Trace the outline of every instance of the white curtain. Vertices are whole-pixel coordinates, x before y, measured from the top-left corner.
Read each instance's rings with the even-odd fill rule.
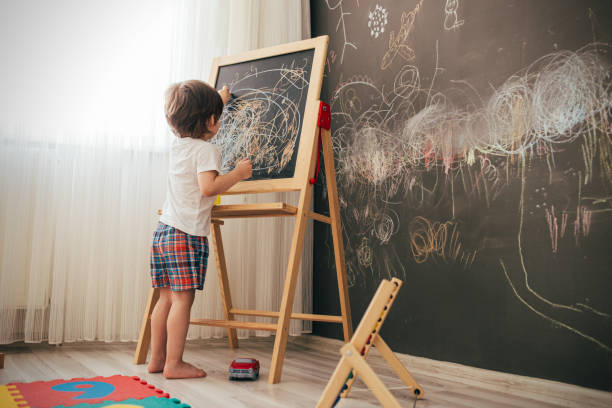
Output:
[[[163,92],[170,82],[190,78],[208,79],[208,71],[212,57],[304,38],[302,20],[310,14],[300,1],[213,1],[115,0],[95,1],[68,0],[0,2],[0,276],[0,345],[16,341],[57,343],[84,340],[136,341],[150,285],[148,258],[149,245],[165,195],[168,144],[171,137],[163,117]],[[293,222],[270,220],[233,222],[223,227],[234,306],[278,311]],[[197,295],[192,316],[223,318],[214,255],[211,251],[205,289]],[[311,307],[311,248],[307,245],[294,310],[308,312]],[[224,336],[222,329],[192,327],[190,337]],[[294,335],[310,328],[298,321],[291,326]],[[265,197],[272,200],[292,197]]]

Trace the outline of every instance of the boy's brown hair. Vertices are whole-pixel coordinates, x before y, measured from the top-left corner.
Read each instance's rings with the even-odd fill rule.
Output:
[[[189,80],[181,82],[175,83],[168,88],[165,95],[165,116],[173,132],[179,137],[189,137],[198,139],[203,137],[209,131],[207,123],[212,115],[217,123],[223,111],[223,102],[218,92],[205,82],[197,80]]]

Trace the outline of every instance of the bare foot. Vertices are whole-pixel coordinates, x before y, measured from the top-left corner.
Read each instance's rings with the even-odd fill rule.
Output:
[[[180,361],[176,363],[166,363],[166,364],[163,370],[165,377],[169,379],[192,378],[204,377],[207,375],[205,371],[183,361]]]
[[[148,365],[148,372],[151,373],[158,373],[163,371],[164,370],[165,362],[165,358],[163,359],[151,359]]]

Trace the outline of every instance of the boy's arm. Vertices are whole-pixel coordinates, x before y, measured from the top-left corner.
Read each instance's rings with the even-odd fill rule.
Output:
[[[205,171],[198,174],[198,185],[203,196],[211,197],[224,192],[240,181],[251,177],[252,173],[252,166],[250,160],[244,159],[238,163],[234,169],[224,175],[220,175],[215,171]]]

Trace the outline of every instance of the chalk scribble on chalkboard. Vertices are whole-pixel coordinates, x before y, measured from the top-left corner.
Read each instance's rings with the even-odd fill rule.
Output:
[[[335,51],[334,50],[330,50],[328,53],[328,55],[326,58],[326,65],[329,73],[330,71],[331,73],[332,66],[335,62],[337,55]]]
[[[365,267],[370,267],[372,263],[372,251],[367,238],[363,237],[359,246],[357,250],[357,257],[360,264]]]
[[[417,110],[415,106],[419,98],[423,96],[418,70],[412,66],[403,66],[396,76],[392,92],[385,96],[373,84],[363,81],[345,82],[337,89],[333,99],[341,119],[347,119],[346,114],[357,117],[350,121],[351,132],[342,131],[342,137],[352,136],[340,154],[341,170],[351,179],[377,184],[405,173],[412,166],[421,165],[425,168],[442,165],[447,173],[461,161],[472,166],[478,155],[491,155],[515,156],[526,153],[544,156],[553,152],[557,145],[587,137],[584,158],[587,165],[594,160],[596,150],[594,146],[605,145],[605,139],[608,132],[606,110],[612,106],[612,99],[608,93],[606,78],[608,68],[598,59],[593,50],[585,49],[578,53],[560,52],[540,59],[521,74],[514,75],[495,91],[484,106],[468,110],[455,108],[442,93],[434,94],[427,106]],[[600,160],[607,178],[612,180],[610,156],[607,152]],[[362,112],[360,95],[371,95],[368,101],[377,100],[377,104],[368,103],[368,109]],[[407,117],[398,124],[398,119]]]
[[[381,219],[377,220],[375,225],[374,230],[376,236],[379,240],[381,244],[387,244],[390,240],[392,236],[398,231],[399,227],[399,215],[394,211],[388,208],[388,212],[382,214]]]
[[[559,228],[559,224],[557,216],[555,214],[555,209],[554,205],[549,209],[545,209],[547,224],[548,224],[549,234],[551,242],[552,252],[557,254],[558,248]],[[564,213],[563,215],[565,216],[568,214]]]
[[[357,46],[355,44],[348,41],[345,19],[345,16],[352,14],[343,10],[343,0],[336,0],[336,3],[332,5],[333,0],[325,0],[328,8],[332,11],[338,9],[340,14],[338,22],[336,26],[336,33],[341,26],[342,28],[343,40],[344,42],[342,48],[340,62],[342,64],[346,47],[349,46],[356,50],[357,50]]]
[[[308,83],[305,68],[292,66],[265,70],[252,69],[247,73],[234,78],[232,82],[227,84],[238,97],[229,101],[226,105],[219,132],[215,142],[223,153],[222,171],[229,171],[240,158],[248,157],[253,165],[253,172],[262,175],[277,174],[286,168],[294,155],[302,121],[299,109],[299,102],[306,97]],[[271,87],[251,88],[250,81],[253,77],[266,77],[278,79]]]
[[[434,257],[438,258],[444,262],[449,262],[458,263],[466,267],[470,266],[476,258],[477,250],[469,251],[465,251],[462,246],[461,235],[457,228],[457,223],[453,221],[439,222],[432,222],[423,216],[418,216],[411,221],[409,226],[410,242],[411,249],[415,262],[420,263],[424,263],[430,258]]]
[[[513,163],[527,156],[545,157],[553,180],[551,163],[558,145],[583,139],[583,158],[587,176],[579,184],[588,184],[592,179],[593,165],[598,152],[600,173],[611,184],[612,157],[608,140],[610,131],[606,112],[612,105],[606,82],[607,68],[589,48],[577,53],[563,52],[545,57],[521,74],[515,75],[495,91],[484,106],[467,111],[452,108],[441,93],[435,94],[428,105],[416,112],[415,105],[422,92],[419,75],[415,67],[406,66],[397,74],[393,91],[385,96],[368,78],[358,78],[341,84],[336,90],[332,101],[337,123],[342,124],[335,134],[339,171],[349,189],[361,185],[373,185],[384,201],[391,201],[394,194],[404,185],[404,191],[411,191],[415,184],[415,169],[428,171],[440,165],[452,182],[458,175],[465,192],[471,196],[475,193],[484,197],[488,208],[510,182]],[[588,209],[577,207],[574,223],[576,239],[589,231],[591,215]],[[366,108],[362,98],[367,98],[369,103]],[[493,157],[507,157],[494,162]]]
[[[564,238],[566,233],[569,214],[568,210],[564,210],[561,214],[561,222],[555,213],[555,208],[553,204],[550,209],[545,209],[545,214],[550,236],[552,250],[553,254],[558,252],[558,242],[559,238]],[[574,225],[573,231],[576,245],[578,246],[580,238],[586,238],[590,233],[593,211],[582,205],[578,205],[575,212],[576,218],[573,223]]]
[[[418,68],[404,65],[395,76],[391,90],[380,89],[368,77],[354,77],[338,85],[332,97],[332,109],[335,128],[333,138],[338,167],[340,194],[347,240],[347,258],[357,262],[348,268],[349,282],[405,274],[402,263],[397,261],[396,246],[403,240],[394,241],[393,236],[399,233],[405,215],[410,248],[397,248],[398,252],[409,250],[415,263],[457,264],[470,269],[484,251],[477,244],[484,241],[472,230],[467,248],[455,215],[455,206],[469,206],[470,201],[485,203],[483,208],[492,208],[503,197],[508,200],[512,186],[520,185],[518,233],[515,237],[499,237],[505,247],[514,240],[512,268],[503,267],[503,273],[518,299],[540,316],[610,351],[610,346],[587,327],[583,328],[561,316],[555,317],[555,310],[566,310],[609,320],[610,315],[578,302],[554,303],[532,285],[525,258],[525,242],[539,232],[550,242],[550,252],[557,254],[570,243],[579,247],[593,232],[593,215],[612,211],[612,197],[582,197],[581,191],[596,180],[606,183],[606,190],[612,190],[611,120],[612,98],[609,80],[611,66],[605,51],[610,47],[599,44],[575,52],[561,51],[541,58],[494,89],[488,99],[476,94],[478,102],[457,107],[442,92],[434,92],[422,85]],[[535,165],[548,170],[548,189],[540,188],[526,201],[527,176]],[[581,153],[581,169],[563,168],[566,162],[557,161],[570,144],[575,144]],[[449,221],[434,221],[430,208],[447,204],[451,212]],[[543,216],[545,230],[525,223],[524,214]],[[554,196],[558,185],[578,191],[575,197]],[[510,274],[513,267],[517,276]]]
[[[503,260],[501,258],[499,261],[507,281],[517,299],[533,312],[544,319],[552,323],[557,327],[561,327],[583,338],[596,344],[603,349],[612,354],[612,348],[604,343],[600,340],[572,326],[550,316],[551,313],[545,313],[526,300],[518,291],[516,287],[512,282],[509,275]],[[592,312],[595,316],[603,318],[602,320],[603,324],[612,317],[609,315],[590,308],[589,306],[578,303],[572,308],[574,312],[581,313],[585,311]],[[564,305],[556,305],[560,307]]]
[[[593,177],[593,166],[597,153],[599,141],[596,133],[592,132],[588,132],[585,136],[581,149],[585,164],[585,184],[588,184]]]
[[[400,29],[396,36],[395,31],[391,31],[389,39],[388,49],[384,55],[381,62],[381,69],[383,70],[389,67],[393,62],[397,55],[400,55],[405,61],[410,62],[415,58],[415,51],[407,44],[411,33],[413,29],[416,17],[422,5],[423,0],[420,0],[414,9],[408,13],[402,12]]]
[[[518,257],[520,262],[521,277],[513,280],[502,258],[498,259],[507,281],[517,298],[531,310],[539,316],[579,336],[596,344],[608,352],[612,352],[612,348],[595,335],[586,333],[592,331],[592,327],[587,325],[584,329],[580,329],[581,320],[576,320],[567,316],[567,312],[573,312],[578,313],[577,317],[587,318],[593,317],[584,315],[592,314],[596,318],[602,318],[602,325],[609,324],[611,316],[596,309],[578,302],[567,304],[552,301],[531,287],[532,283],[526,265],[523,244],[523,237],[525,225],[525,193],[527,181],[526,169],[527,165],[525,157],[523,153],[519,162],[521,174],[520,179],[519,222],[517,238]],[[585,207],[578,205],[576,217],[574,234],[577,240],[581,229],[583,234],[587,235],[590,227],[590,212]],[[611,99],[602,101],[606,110],[610,108]],[[579,196],[583,178],[579,177],[578,188]],[[604,129],[608,127],[607,119],[605,119]],[[552,243],[556,251],[557,240]],[[584,216],[588,218],[585,224]],[[552,317],[557,313],[559,317]]]
[[[384,8],[378,4],[375,7],[374,11],[370,11],[368,17],[368,27],[370,30],[370,35],[375,38],[377,38],[384,33],[385,27],[388,21],[388,11]]]
[[[452,30],[456,29],[464,24],[464,20],[460,20],[458,16],[457,12],[459,5],[459,0],[446,0],[445,9],[445,15],[444,26],[445,30]]]

